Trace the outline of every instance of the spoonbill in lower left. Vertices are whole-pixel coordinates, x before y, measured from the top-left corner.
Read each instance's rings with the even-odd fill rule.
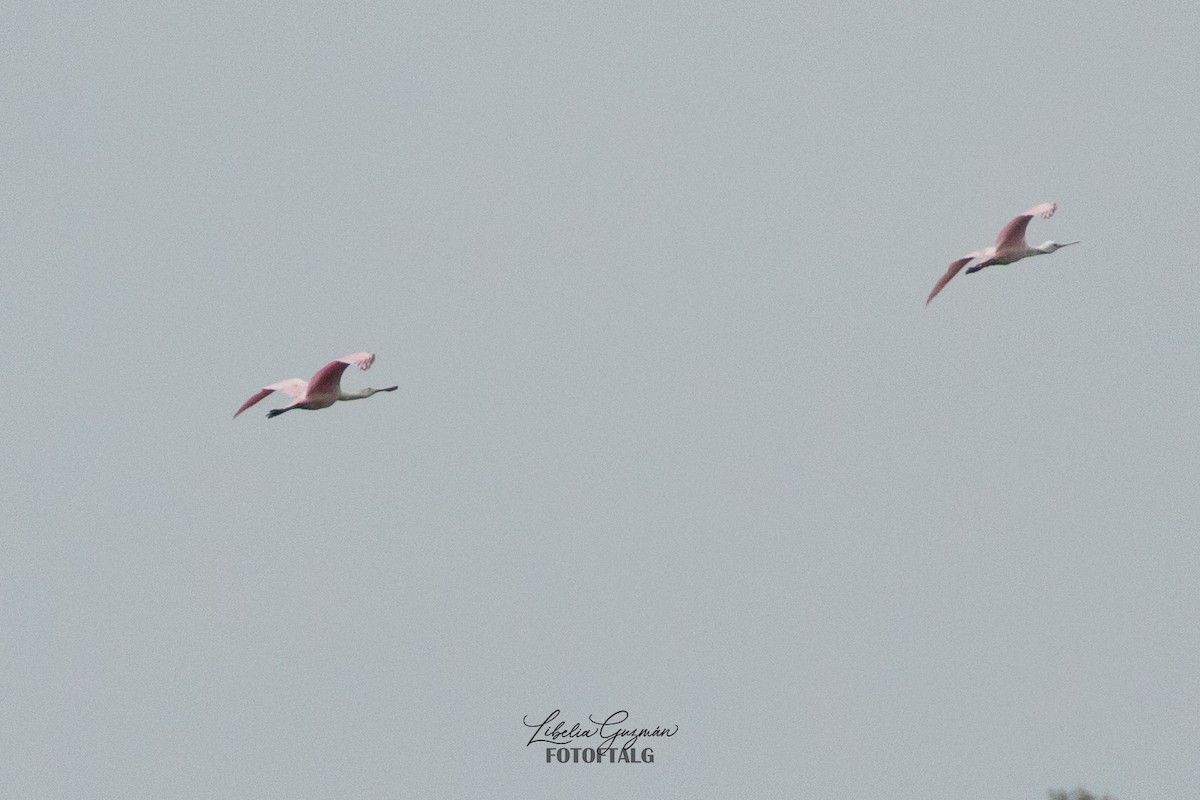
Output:
[[[367,352],[360,352],[337,359],[327,364],[315,373],[309,383],[297,378],[284,380],[265,387],[246,401],[233,416],[235,417],[275,391],[281,391],[290,396],[293,402],[285,407],[269,411],[266,417],[271,418],[293,409],[317,410],[327,408],[339,400],[346,401],[366,398],[376,393],[395,391],[398,386],[376,389],[368,388],[348,393],[341,391],[340,378],[349,365],[357,365],[363,370],[369,369],[375,360],[375,355]]]

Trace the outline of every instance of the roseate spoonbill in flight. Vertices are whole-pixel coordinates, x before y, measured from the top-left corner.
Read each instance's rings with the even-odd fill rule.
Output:
[[[1049,218],[1055,213],[1057,205],[1052,202],[1046,202],[1029,209],[1011,220],[998,235],[995,245],[969,254],[952,262],[944,275],[938,280],[926,301],[927,305],[966,264],[978,258],[980,262],[966,269],[968,275],[991,265],[1011,264],[1027,257],[1051,253],[1065,246],[1076,244],[1079,240],[1062,243],[1048,241],[1036,247],[1029,246],[1025,240],[1026,227],[1034,216]]]
[[[379,392],[388,392],[396,390],[398,386],[376,389],[368,388],[349,393],[343,392],[340,386],[340,378],[349,365],[357,365],[363,370],[369,369],[376,358],[373,353],[361,352],[342,357],[327,364],[315,373],[309,383],[297,378],[284,380],[265,387],[251,397],[239,408],[234,417],[265,398],[275,391],[282,391],[294,400],[290,405],[269,411],[266,417],[271,418],[293,409],[317,410],[326,408],[341,400],[345,401],[365,398]]]

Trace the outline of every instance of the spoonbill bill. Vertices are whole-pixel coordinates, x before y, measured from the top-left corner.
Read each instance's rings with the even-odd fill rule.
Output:
[[[271,418],[293,409],[317,410],[327,408],[339,400],[346,401],[366,398],[376,393],[395,391],[398,386],[376,389],[368,388],[348,393],[342,391],[340,385],[341,376],[349,366],[356,365],[363,370],[369,369],[375,360],[375,355],[367,352],[359,352],[331,361],[315,373],[309,382],[296,378],[288,379],[266,386],[247,400],[234,414],[234,418],[275,391],[281,391],[290,396],[294,402],[282,408],[270,410],[266,417]]]
[[[966,270],[968,275],[991,265],[1011,264],[1027,257],[1052,253],[1065,246],[1076,244],[1079,240],[1062,243],[1048,241],[1036,247],[1028,245],[1025,239],[1025,233],[1030,220],[1037,215],[1048,219],[1055,213],[1057,206],[1051,201],[1033,207],[1012,219],[1001,231],[994,246],[973,252],[952,262],[944,275],[938,280],[926,301],[926,306],[966,264],[976,259],[981,260]]]

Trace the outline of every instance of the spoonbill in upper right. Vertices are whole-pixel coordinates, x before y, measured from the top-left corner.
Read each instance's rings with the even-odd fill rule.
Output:
[[[376,393],[395,391],[398,386],[376,389],[368,388],[349,393],[343,392],[340,386],[340,378],[349,365],[357,365],[363,370],[370,369],[376,355],[366,352],[360,352],[337,359],[325,365],[307,382],[297,378],[288,379],[267,386],[251,397],[235,413],[234,418],[275,391],[282,391],[291,397],[293,402],[285,407],[269,411],[267,417],[271,418],[293,409],[317,410],[327,408],[339,400],[346,401],[366,398]]]
[[[1079,240],[1062,243],[1048,241],[1036,247],[1029,246],[1025,240],[1026,227],[1034,216],[1049,218],[1055,213],[1057,205],[1052,202],[1046,202],[1029,209],[1011,220],[1001,231],[994,246],[974,252],[952,262],[944,275],[937,281],[926,302],[926,306],[964,266],[973,260],[980,259],[979,263],[968,268],[966,272],[970,274],[992,265],[1010,264],[1027,257],[1052,253],[1065,246],[1076,244]]]

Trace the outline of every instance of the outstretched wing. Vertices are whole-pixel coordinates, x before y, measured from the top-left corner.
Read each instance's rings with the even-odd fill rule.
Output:
[[[375,355],[367,352],[360,352],[340,358],[327,364],[315,373],[309,383],[309,390],[311,394],[316,395],[340,392],[340,378],[348,366],[357,365],[363,370],[369,369],[375,359]]]
[[[967,264],[976,258],[980,257],[983,251],[976,251],[952,262],[943,276],[936,283],[926,301],[927,306],[958,272]]]
[[[997,251],[1024,246],[1026,229],[1033,216],[1041,216],[1048,219],[1055,213],[1056,204],[1052,202],[1046,202],[1033,207],[1010,221],[1002,230],[997,238],[995,247]]]
[[[294,401],[303,396],[307,388],[307,382],[297,378],[291,378],[265,387],[246,401],[235,414],[234,418],[244,411],[262,400],[275,391],[281,391],[289,395]]]

